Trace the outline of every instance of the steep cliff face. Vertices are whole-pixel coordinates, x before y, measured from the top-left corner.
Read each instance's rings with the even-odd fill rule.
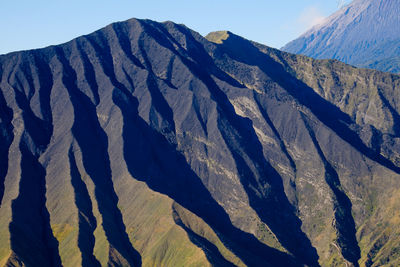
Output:
[[[399,76],[354,68],[336,61],[319,61],[278,51],[246,40],[229,32],[214,33],[205,38],[181,25],[131,19],[105,28],[62,45],[0,56],[0,158],[0,264],[8,266],[261,266],[294,266],[375,265],[398,262],[400,186]]]
[[[400,18],[398,14],[400,13],[400,2],[396,0],[355,0],[351,3],[329,17],[321,24],[314,27],[293,41],[284,46],[282,49],[288,52],[305,55],[320,59],[337,59],[344,62],[361,67],[371,68],[396,73],[400,73],[400,27]]]

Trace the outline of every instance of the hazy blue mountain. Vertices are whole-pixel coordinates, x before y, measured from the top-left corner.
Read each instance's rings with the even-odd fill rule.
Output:
[[[373,70],[355,68],[335,60],[318,60],[269,48],[228,32],[214,32],[204,37],[182,25],[132,19],[114,24],[61,45],[0,56],[0,266],[200,266],[376,266],[400,264],[400,76]]]
[[[400,73],[400,1],[396,0],[356,0],[344,7],[329,17],[322,23],[314,27],[293,41],[284,46],[282,50],[293,53],[305,55],[320,59],[336,59],[360,67],[375,68],[379,70]]]

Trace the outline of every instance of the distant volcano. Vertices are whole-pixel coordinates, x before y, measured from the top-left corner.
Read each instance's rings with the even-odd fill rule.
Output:
[[[293,53],[306,55],[314,58],[323,59],[337,59],[346,63],[361,67],[373,68],[384,71],[400,73],[400,0],[355,0],[332,15],[322,24],[314,27],[293,41],[284,46],[282,50]]]

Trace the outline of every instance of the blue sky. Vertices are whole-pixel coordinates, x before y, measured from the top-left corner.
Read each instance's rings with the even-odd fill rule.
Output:
[[[204,0],[200,1],[182,0],[74,0],[67,1],[54,0],[9,0],[1,1],[0,14],[0,55],[13,51],[42,47],[65,42],[84,34],[92,32],[113,22],[125,20],[133,17],[140,18],[147,18],[158,21],[171,20],[178,23],[182,23],[204,35],[211,31],[220,30],[228,30],[252,40],[274,47],[279,48],[325,17],[337,10],[337,0]]]

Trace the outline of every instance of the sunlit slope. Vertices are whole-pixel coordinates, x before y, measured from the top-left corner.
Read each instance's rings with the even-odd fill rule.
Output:
[[[181,25],[133,19],[110,25],[92,34],[80,37],[68,43],[43,49],[14,53],[0,57],[0,165],[1,196],[0,217],[0,263],[9,266],[291,266],[377,265],[397,262],[398,217],[400,165],[399,144],[399,77],[371,70],[360,70],[336,61],[319,61],[278,51],[246,40],[229,32],[214,33],[205,38]]]

